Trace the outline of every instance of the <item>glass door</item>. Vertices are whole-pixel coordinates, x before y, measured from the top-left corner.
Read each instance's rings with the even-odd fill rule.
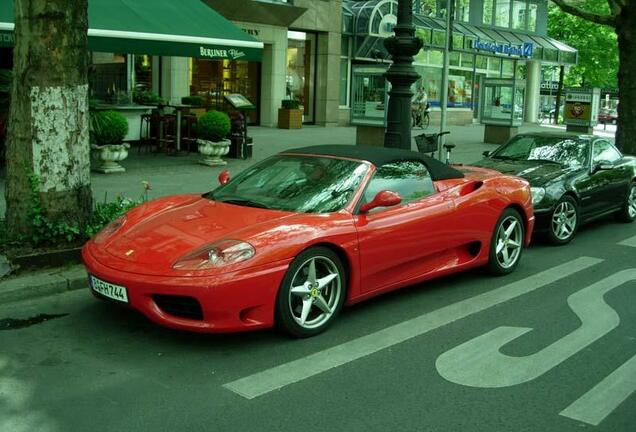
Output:
[[[316,34],[296,31],[288,31],[288,43],[286,63],[286,98],[298,100],[303,111],[303,123],[311,123],[315,122],[315,92],[316,38]]]

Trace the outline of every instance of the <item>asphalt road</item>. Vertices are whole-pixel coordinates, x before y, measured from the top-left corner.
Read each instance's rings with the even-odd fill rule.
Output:
[[[328,431],[580,431],[636,431],[636,248],[636,224],[624,225],[609,220],[582,228],[572,244],[557,249],[538,242],[525,252],[519,269],[512,275],[494,279],[480,269],[404,289],[346,309],[327,333],[308,340],[293,340],[274,331],[235,335],[196,335],[161,329],[135,313],[96,300],[85,290],[0,308],[0,320],[28,318],[43,314],[69,314],[17,329],[0,330],[0,431]]]

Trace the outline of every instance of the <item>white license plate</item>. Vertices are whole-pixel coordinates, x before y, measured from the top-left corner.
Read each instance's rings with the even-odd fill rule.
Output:
[[[127,291],[125,287],[109,283],[99,279],[91,275],[90,278],[90,284],[92,289],[96,292],[108,298],[122,302],[128,303]]]

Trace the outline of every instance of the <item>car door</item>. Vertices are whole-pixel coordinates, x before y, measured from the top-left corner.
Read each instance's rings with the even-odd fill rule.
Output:
[[[378,191],[389,190],[399,193],[403,199],[399,205],[386,208],[377,208],[365,214],[355,214],[354,219],[358,233],[360,261],[361,291],[366,293],[393,286],[402,282],[410,280],[430,271],[439,263],[443,251],[450,248],[454,245],[449,233],[454,215],[454,201],[445,193],[437,193],[427,169],[423,163],[416,161],[404,161],[383,166],[376,171],[365,191],[361,203],[370,202]]]
[[[620,153],[609,141],[602,139],[593,140],[592,146],[591,171],[590,177],[592,190],[591,197],[592,214],[599,214],[619,206],[626,196],[629,174],[623,166],[619,163],[622,158]],[[600,164],[613,166],[609,169],[600,169]]]

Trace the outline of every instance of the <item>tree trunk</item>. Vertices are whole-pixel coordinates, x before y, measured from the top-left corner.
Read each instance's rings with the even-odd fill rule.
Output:
[[[84,224],[90,214],[92,205],[91,200],[88,119],[87,50],[87,0],[14,0],[15,20],[14,78],[12,90],[7,147],[6,219],[9,233],[30,233],[29,216],[31,190],[28,177],[32,172],[39,177],[39,189],[44,215],[53,220]]]
[[[634,75],[636,68],[636,28],[636,2],[631,1],[625,3],[621,10],[621,14],[617,17],[616,32],[618,37],[619,57],[619,65],[618,80],[620,101],[618,107],[618,124],[616,136],[616,144],[623,152],[632,155],[636,154],[636,111],[636,82]]]

